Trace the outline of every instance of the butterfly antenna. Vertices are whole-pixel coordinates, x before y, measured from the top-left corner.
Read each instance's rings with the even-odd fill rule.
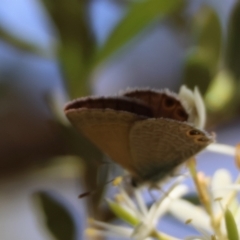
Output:
[[[105,186],[110,183],[116,180],[116,178],[115,178],[113,179],[112,179],[101,185],[99,185],[96,189],[89,191],[83,193],[78,196],[78,198],[82,198],[87,197],[96,193],[100,190]]]

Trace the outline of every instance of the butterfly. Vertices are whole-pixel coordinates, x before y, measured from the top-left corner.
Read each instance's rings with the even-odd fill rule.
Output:
[[[130,173],[132,185],[137,186],[145,183],[154,184],[162,180],[174,172],[183,163],[206,147],[214,141],[214,137],[207,132],[194,126],[192,122],[188,122],[192,119],[191,113],[182,100],[178,95],[168,90],[135,89],[127,91],[118,96],[100,97],[85,97],[74,100],[70,102],[66,105],[64,110],[67,117],[74,127],[82,133],[115,162],[120,165]]]

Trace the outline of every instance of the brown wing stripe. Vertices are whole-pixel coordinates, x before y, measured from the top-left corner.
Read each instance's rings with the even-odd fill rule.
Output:
[[[110,109],[118,111],[124,111],[136,114],[137,115],[149,117],[153,117],[153,113],[150,107],[149,107],[143,102],[139,100],[135,100],[125,97],[113,97],[103,98],[105,97],[99,98],[93,98],[89,97],[91,98],[81,98],[73,101],[66,105],[65,110],[64,108],[65,112],[66,112],[70,110],[74,110],[79,109],[77,110],[86,109]]]

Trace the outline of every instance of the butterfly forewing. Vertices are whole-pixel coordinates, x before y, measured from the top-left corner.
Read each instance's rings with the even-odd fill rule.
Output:
[[[136,122],[131,129],[130,134],[130,142],[132,158],[134,162],[135,170],[139,176],[139,181],[148,181],[155,182],[159,181],[171,173],[179,165],[203,149],[212,142],[212,137],[208,134],[193,127],[185,122],[184,123],[169,119],[160,118],[158,119],[148,119]]]
[[[80,98],[72,101],[66,105],[65,109],[65,113],[66,113],[70,110],[72,111],[77,110],[90,109],[88,110],[95,109],[99,109],[103,110],[110,109],[121,112],[127,112],[139,115],[139,116],[152,117],[153,117],[153,113],[151,109],[147,104],[142,101],[138,99],[133,99],[123,96],[119,96],[115,97],[92,97]]]
[[[179,100],[177,95],[167,90],[156,91],[147,89],[135,89],[137,90],[128,91],[124,93],[124,96],[126,96],[133,99],[137,99],[142,101],[150,107],[151,107],[152,111],[153,111],[154,117],[158,118],[162,117],[176,120],[181,121],[187,121],[189,117],[189,113],[187,111],[183,106]]]
[[[131,113],[125,112],[120,111],[120,112],[109,109],[102,110],[100,109],[83,109],[79,110],[70,110],[65,113],[73,125],[89,139],[101,150],[109,156],[110,158],[133,174],[135,174],[132,170],[132,162],[129,143],[129,132],[131,127],[135,121],[139,119],[139,116]]]

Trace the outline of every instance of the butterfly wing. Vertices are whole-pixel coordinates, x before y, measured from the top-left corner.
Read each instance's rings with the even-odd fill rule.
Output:
[[[158,118],[162,117],[165,118],[174,119],[182,122],[187,121],[189,117],[189,113],[188,112],[183,106],[177,94],[173,93],[166,89],[165,90],[161,90],[155,91],[157,90],[143,89],[134,89],[136,90],[131,90],[124,93],[123,96],[125,96],[134,99],[140,100],[146,104],[152,109],[154,116],[154,117]]]
[[[103,109],[82,109],[78,110],[77,109],[73,110],[68,110],[66,114],[68,118],[75,128],[81,132],[90,140],[101,150],[105,153],[114,161],[119,164],[130,172],[132,172],[132,162],[129,144],[129,135],[130,129],[134,122],[140,118],[137,115],[126,112],[121,111],[117,111],[109,109],[101,110]]]
[[[159,118],[157,119],[148,119],[136,122],[133,126],[130,132],[130,143],[132,158],[134,162],[135,170],[138,173],[139,181],[145,181],[156,182],[162,179],[172,172],[179,165],[203,149],[213,141],[213,138],[207,133],[193,127],[189,124],[185,122],[181,122],[169,119]]]
[[[132,126],[135,121],[145,119],[152,116],[152,110],[141,101],[119,96],[120,97],[92,97],[80,98],[68,103],[65,107],[65,113],[71,123],[101,150],[108,155],[111,159],[119,164],[133,174],[134,174],[132,164],[129,142],[129,133]]]

